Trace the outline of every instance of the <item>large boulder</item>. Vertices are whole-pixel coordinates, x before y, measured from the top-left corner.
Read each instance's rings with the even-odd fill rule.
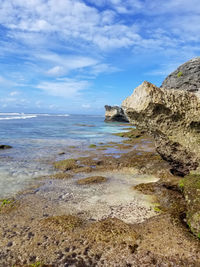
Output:
[[[200,91],[200,57],[197,57],[181,65],[164,80],[161,87],[163,88],[184,90],[193,92],[196,91]]]
[[[182,176],[188,174],[190,170],[194,170],[199,166],[200,152],[200,99],[193,93],[187,91],[159,88],[148,82],[144,82],[134,90],[133,94],[123,101],[122,107],[125,111],[128,117],[129,121],[141,129],[149,131],[154,137],[157,150],[160,155],[171,164],[171,173]]]
[[[108,122],[128,122],[127,116],[125,114],[122,108],[117,106],[113,106],[105,105],[105,121]]]

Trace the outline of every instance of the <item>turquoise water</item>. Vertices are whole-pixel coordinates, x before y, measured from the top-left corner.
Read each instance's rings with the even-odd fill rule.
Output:
[[[89,144],[97,144],[101,142],[118,141],[118,137],[112,135],[112,133],[122,131],[123,126],[118,123],[104,123],[104,116],[95,116],[77,115],[59,114],[55,115],[51,114],[31,114],[9,113],[0,113],[0,144],[12,145],[13,149],[4,150],[0,151],[0,198],[6,197],[10,196],[29,185],[38,176],[51,174],[53,170],[50,162],[55,159],[59,152],[64,151],[70,146],[76,146],[81,152],[88,148]],[[69,153],[65,156],[67,157],[73,156]]]

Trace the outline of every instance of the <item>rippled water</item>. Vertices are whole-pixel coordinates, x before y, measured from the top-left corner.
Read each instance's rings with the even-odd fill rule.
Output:
[[[43,175],[47,175],[53,171],[51,164],[49,162],[54,159],[58,153],[70,146],[76,146],[83,151],[87,148],[89,144],[97,144],[102,142],[116,141],[120,139],[111,133],[122,131],[123,126],[118,123],[109,124],[104,122],[104,116],[92,116],[60,114],[55,115],[49,114],[40,114],[0,113],[0,144],[7,144],[13,146],[13,149],[3,150],[0,151],[0,198],[9,196],[29,185],[34,178]]]

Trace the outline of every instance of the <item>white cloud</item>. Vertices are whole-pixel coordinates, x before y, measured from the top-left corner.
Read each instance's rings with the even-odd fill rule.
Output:
[[[199,0],[170,0],[166,1],[156,0],[149,1],[145,0],[67,0],[0,0],[0,22],[3,32],[0,42],[0,54],[6,63],[6,58],[11,59],[15,58],[15,71],[19,68],[19,72],[23,73],[26,78],[23,85],[19,78],[14,79],[11,72],[8,79],[0,75],[0,90],[8,89],[11,93],[21,89],[19,86],[39,84],[35,86],[46,94],[68,98],[78,97],[89,85],[85,77],[92,80],[102,73],[110,73],[121,69],[120,59],[122,58],[122,65],[130,67],[129,60],[133,62],[135,56],[139,58],[141,54],[149,53],[155,58],[162,56],[168,55],[168,60],[178,62],[180,58],[184,59],[197,55],[200,51],[199,45],[200,39],[199,13],[200,9]],[[166,64],[158,70],[151,71],[151,74],[161,75],[170,72],[170,66]],[[58,79],[58,77],[74,77],[74,79]],[[87,5],[88,2],[92,3],[95,7]],[[118,62],[118,66],[113,66],[114,62]],[[123,58],[129,54],[130,58]],[[48,77],[52,81],[45,81]],[[161,57],[160,61],[165,60]]]
[[[64,74],[65,72],[64,73],[64,68],[61,66],[56,66],[52,68],[47,71],[47,74],[51,76],[51,75],[54,76],[60,76]]]
[[[11,96],[15,96],[20,94],[21,93],[17,91],[13,91],[8,94]]]
[[[80,81],[73,79],[66,78],[64,79],[57,79],[56,81],[52,82],[42,82],[36,87],[42,90],[46,93],[52,96],[55,96],[67,98],[69,99],[74,98],[80,96],[80,92],[88,88],[89,87],[89,83],[86,81]]]
[[[127,27],[122,23],[115,21],[115,12],[109,9],[101,12],[94,8],[88,6],[83,2],[76,0],[77,1],[67,0],[49,0],[44,2],[43,0],[37,0],[35,5],[29,4],[25,0],[21,1],[7,0],[2,2],[0,13],[0,23],[14,32],[19,36],[23,37],[24,32],[33,34],[34,33],[57,34],[66,41],[82,39],[85,42],[90,42],[98,46],[103,49],[107,48],[106,43],[109,49],[111,47],[123,47],[132,44],[136,36],[132,34],[134,29]],[[105,41],[104,46],[100,40]],[[109,25],[109,29],[105,27]],[[28,40],[23,39],[24,42]],[[33,41],[36,42],[37,38]],[[0,2],[1,5],[2,0]]]
[[[14,87],[18,85],[17,83],[11,80],[9,80],[6,78],[0,75],[0,90],[4,90],[8,88]]]
[[[82,108],[88,109],[92,107],[91,106],[90,104],[82,104]]]
[[[65,55],[61,56],[59,55],[54,53],[51,53],[47,54],[36,54],[35,57],[48,62],[51,64],[59,64],[55,66],[55,65],[46,72],[49,76],[50,75],[58,77],[68,73],[70,71],[74,70],[78,70],[94,66],[97,64],[98,64],[98,60],[92,58],[80,56],[72,56],[74,55],[68,56]]]
[[[84,3],[84,1],[76,0],[27,0],[0,0],[1,9],[0,10],[0,23],[10,30],[9,34],[18,40],[17,37],[25,43],[42,45],[55,35],[59,40],[67,42],[72,47],[79,47],[84,44],[85,48],[89,44],[90,48],[93,45],[103,50],[117,48],[129,47],[142,44],[146,40],[152,39],[161,41],[158,36],[151,37],[159,27],[165,29],[165,33],[162,37],[167,37],[168,34],[173,33],[177,34],[176,38],[181,39],[181,32],[187,32],[189,39],[194,39],[194,34],[199,33],[199,15],[200,9],[199,0],[173,0],[165,1],[155,0],[151,1],[133,0],[87,0],[95,5],[103,7],[101,11]],[[131,15],[128,24],[118,17],[119,13]],[[143,36],[145,31],[144,27],[151,28],[150,36]],[[166,17],[163,15],[171,15],[166,24]],[[141,15],[137,18],[133,17],[136,13]],[[151,19],[144,17],[149,15]]]
[[[120,71],[122,69],[120,69],[109,64],[103,63],[105,64],[101,63],[103,64],[98,64],[91,68],[91,69],[90,73],[94,75],[98,75],[102,73],[111,73]]]

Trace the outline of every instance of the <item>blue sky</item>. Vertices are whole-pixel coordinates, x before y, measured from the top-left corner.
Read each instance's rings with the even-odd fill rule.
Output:
[[[104,113],[104,104],[120,105],[123,99],[132,93],[133,89],[146,79],[159,87],[165,77],[179,65],[192,58],[200,55],[200,9],[199,0],[114,0],[0,0],[0,112],[43,112],[100,114]]]

